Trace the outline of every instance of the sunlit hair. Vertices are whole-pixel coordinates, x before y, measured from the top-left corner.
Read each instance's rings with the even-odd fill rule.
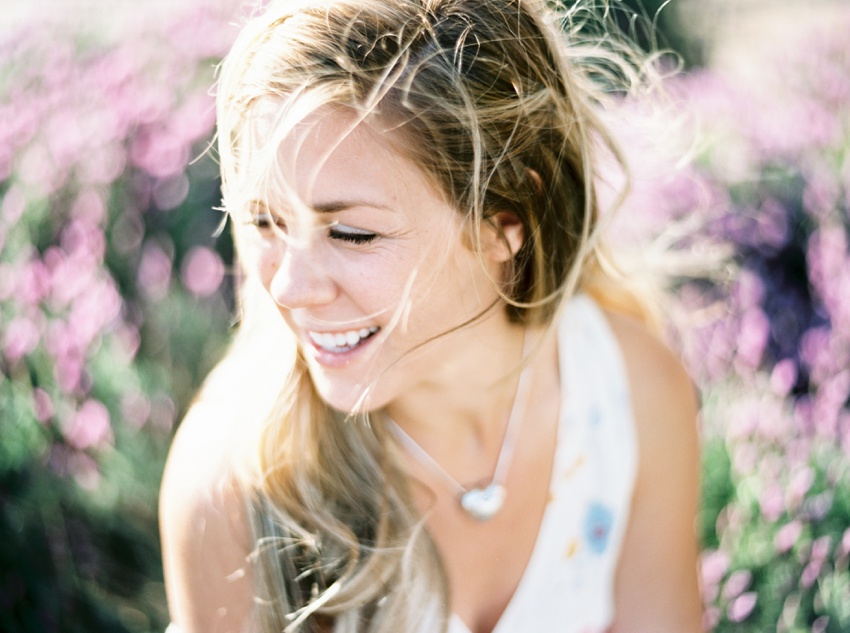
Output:
[[[221,69],[217,112],[225,207],[234,218],[237,247],[246,262],[253,257],[241,227],[246,205],[262,189],[271,200],[291,194],[291,185],[276,162],[278,145],[297,125],[322,108],[342,108],[375,129],[390,131],[398,149],[419,165],[462,216],[469,246],[481,254],[481,227],[501,211],[513,212],[523,225],[525,241],[506,271],[507,282],[499,288],[510,320],[527,325],[549,326],[572,293],[581,288],[624,310],[641,313],[640,303],[610,274],[599,239],[600,214],[596,192],[600,156],[617,161],[620,155],[598,116],[608,90],[627,91],[643,70],[630,50],[591,36],[592,12],[581,3],[556,13],[551,4],[533,0],[283,0],[273,3],[245,26]],[[440,561],[410,501],[409,485],[392,442],[380,425],[329,409],[316,394],[304,362],[291,344],[272,367],[234,366],[234,371],[284,372],[285,382],[263,428],[250,486],[256,542],[254,558],[258,596],[258,617],[263,630],[340,631],[433,631],[446,624],[447,588]],[[251,345],[263,346],[261,313],[270,309],[250,266],[245,264],[242,294],[243,328],[228,359],[245,358]]]

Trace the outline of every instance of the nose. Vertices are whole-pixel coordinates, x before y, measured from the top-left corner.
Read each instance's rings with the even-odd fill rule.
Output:
[[[325,264],[321,260],[314,246],[289,244],[283,249],[270,283],[269,291],[276,304],[288,309],[308,308],[331,303],[337,297],[337,287]]]

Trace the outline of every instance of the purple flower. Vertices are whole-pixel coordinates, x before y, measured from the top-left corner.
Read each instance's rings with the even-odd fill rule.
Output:
[[[759,504],[762,515],[770,522],[774,522],[780,518],[785,510],[784,494],[783,488],[776,484],[766,486],[759,497]]]
[[[89,399],[84,402],[78,411],[67,420],[63,428],[63,433],[69,445],[79,450],[85,450],[91,448],[98,448],[111,443],[113,439],[109,414],[103,403],[97,400]]]
[[[180,173],[171,176],[155,180],[152,190],[152,196],[157,208],[164,211],[173,209],[179,206],[187,197],[189,190],[189,181],[185,174]]]
[[[149,398],[142,392],[136,390],[132,390],[122,396],[121,405],[121,411],[123,420],[130,424],[132,428],[139,429],[146,423],[151,413],[151,403]]]
[[[776,364],[771,372],[770,383],[772,390],[778,395],[782,397],[788,395],[796,382],[797,378],[797,367],[795,363],[792,359],[783,359]]]
[[[172,257],[157,242],[149,241],[143,247],[141,260],[138,271],[138,282],[147,295],[156,300],[162,299],[167,293],[171,279],[172,265]]]
[[[802,523],[798,520],[794,520],[781,528],[776,534],[774,538],[774,547],[778,553],[783,554],[789,551],[797,542],[802,532]]]
[[[741,569],[734,572],[729,576],[724,584],[722,594],[725,600],[731,600],[737,597],[749,587],[752,581],[752,573],[748,570]]]
[[[39,326],[30,319],[22,316],[12,320],[5,329],[5,333],[3,339],[3,353],[10,361],[14,362],[19,360],[34,350],[40,341],[41,337],[41,332]]]
[[[701,579],[703,588],[716,588],[728,570],[730,561],[728,554],[721,550],[707,550],[701,555],[700,562]]]
[[[211,249],[206,247],[195,247],[187,253],[181,267],[181,279],[188,290],[197,296],[204,297],[213,294],[221,285],[224,275],[224,265],[219,255]]]
[[[47,392],[38,387],[33,389],[32,398],[33,396],[33,412],[35,417],[39,422],[43,423],[49,420],[54,414],[54,408],[52,400]]]
[[[750,616],[756,605],[758,600],[758,594],[755,592],[747,592],[734,599],[728,606],[727,613],[729,620],[733,622],[741,622]]]

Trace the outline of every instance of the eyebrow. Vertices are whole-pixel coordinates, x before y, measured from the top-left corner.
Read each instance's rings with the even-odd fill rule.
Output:
[[[333,200],[316,204],[311,206],[312,210],[319,214],[325,214],[334,213],[357,207],[367,207],[389,211],[394,210],[390,207],[379,203],[356,199],[354,200]],[[265,201],[253,199],[246,206],[250,211],[268,213],[273,213],[273,211]]]
[[[388,211],[392,211],[391,207],[379,203],[363,200],[356,200],[334,200],[312,205],[313,210],[319,214],[339,212],[348,209],[358,207],[368,207]]]

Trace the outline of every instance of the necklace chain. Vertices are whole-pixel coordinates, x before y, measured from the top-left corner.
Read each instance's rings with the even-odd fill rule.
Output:
[[[476,487],[470,489],[465,487],[453,477],[403,429],[393,419],[389,417],[390,429],[398,441],[417,459],[439,477],[452,489],[459,500],[463,509],[478,520],[488,520],[502,507],[505,495],[504,482],[511,464],[528,397],[530,367],[530,363],[521,371],[509,418],[493,475],[489,484],[482,488]],[[526,333],[521,361],[525,361],[528,352],[529,342]]]

